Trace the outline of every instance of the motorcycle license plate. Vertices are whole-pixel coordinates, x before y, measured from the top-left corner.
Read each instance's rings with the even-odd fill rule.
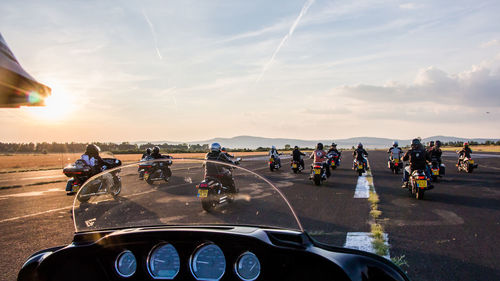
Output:
[[[423,188],[427,187],[427,180],[417,180],[417,186]]]
[[[332,168],[333,167],[336,165],[334,161],[332,161],[331,164]]]
[[[208,190],[204,189],[199,189],[198,192],[198,197],[202,198],[206,198],[208,195]]]
[[[474,164],[474,160],[469,160],[469,164]]]
[[[294,168],[297,168],[297,164],[293,164],[292,167],[292,168],[296,169]]]
[[[399,163],[399,159],[394,159],[395,164],[396,163]]]
[[[149,173],[145,173],[144,176],[144,180],[148,180],[150,175]]]
[[[363,165],[358,165],[358,169],[363,169]]]
[[[320,174],[321,173],[321,169],[314,169],[314,174]]]
[[[432,174],[435,175],[439,175],[439,169],[432,169]]]

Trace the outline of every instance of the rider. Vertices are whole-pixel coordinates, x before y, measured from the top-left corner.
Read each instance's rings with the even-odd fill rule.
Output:
[[[297,161],[302,169],[304,169],[305,164],[304,163],[304,159],[303,161],[302,156],[305,156],[306,154],[300,151],[298,146],[295,146],[293,151],[292,152],[293,161]]]
[[[146,157],[150,156],[152,151],[151,148],[147,148],[145,152],[145,154],[144,152],[141,158],[142,159],[146,158]]]
[[[327,158],[327,154],[323,149],[323,145],[322,143],[318,143],[316,147],[316,150],[311,154],[309,158],[311,159],[314,158],[313,163],[321,163],[326,172],[326,177],[330,177],[330,170],[328,165],[326,162]]]
[[[234,158],[234,155],[229,154],[224,146],[223,148],[222,146],[221,151],[221,152],[225,154],[228,158]]]
[[[330,148],[327,152],[327,154],[334,153],[336,153],[338,156],[337,160],[336,158],[336,163],[334,163],[338,166],[340,163],[340,161],[341,151],[337,150],[337,145],[336,143],[332,143]]]
[[[279,167],[281,167],[281,162],[279,156],[280,155],[276,149],[277,148],[273,145],[270,151],[269,152],[269,156],[272,158],[278,163]]]
[[[413,139],[411,143],[411,149],[407,151],[403,157],[403,161],[409,161],[410,165],[405,167],[405,170],[403,176],[403,183],[402,187],[407,188],[409,177],[414,170],[424,170],[426,174],[427,178],[430,178],[427,168],[428,153],[422,148],[421,143],[419,139]],[[429,187],[432,187],[432,184],[429,184]]]
[[[225,165],[220,165],[210,162],[206,162],[205,169],[205,177],[215,177],[221,179],[221,184],[230,188],[231,192],[239,192],[236,188],[230,167]],[[212,143],[210,147],[210,152],[206,153],[205,159],[208,160],[223,162],[235,165],[238,163],[230,159],[226,154],[221,151],[221,147],[219,143]]]
[[[396,141],[394,141],[393,144],[393,146],[386,152],[391,154],[390,156],[390,160],[399,159],[401,159],[402,153],[403,155],[403,150],[398,146],[398,142]]]
[[[154,146],[152,150],[151,157],[156,160],[157,159],[172,159],[172,157],[168,155],[163,155],[160,153],[160,149],[159,146]],[[166,177],[171,177],[172,173],[169,167],[168,168],[169,164],[168,162],[163,162],[168,164],[162,166],[162,170],[163,170]]]
[[[102,172],[101,171],[105,164],[101,157],[99,155],[100,149],[97,145],[93,144],[88,144],[90,145],[87,145],[85,153],[81,156],[81,159],[88,165],[92,168],[92,174],[94,175],[100,172]]]
[[[429,151],[429,157],[431,160],[431,162],[434,158],[436,160],[440,168],[440,174],[443,175],[444,175],[445,171],[445,168],[443,164],[442,166],[442,158],[441,160],[442,154],[442,150],[440,149],[441,145],[441,141],[437,140],[436,140],[435,144],[432,150]]]
[[[93,144],[89,144],[88,146],[87,144],[86,150],[84,154],[82,154],[80,159],[84,161],[87,165],[91,167],[91,175],[93,175],[97,174],[102,171],[103,167],[105,167],[105,163],[99,155],[100,149],[97,145]],[[71,195],[75,193],[72,189],[72,185],[68,180],[68,183],[66,187],[66,191],[68,195]]]
[[[366,156],[368,156],[368,154],[364,148],[363,147],[362,143],[359,143],[357,147],[357,149],[355,149],[353,153],[353,157],[357,160],[363,162],[364,165],[366,170],[368,170],[367,161],[365,157]],[[355,169],[354,165],[353,168]]]
[[[472,153],[472,151],[469,146],[468,142],[464,142],[463,147],[458,153],[459,153],[459,157],[456,166],[459,166],[464,157],[470,158]]]

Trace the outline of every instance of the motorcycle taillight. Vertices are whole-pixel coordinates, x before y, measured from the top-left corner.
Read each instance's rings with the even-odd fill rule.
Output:
[[[208,186],[208,184],[204,183],[200,183],[199,186],[199,188],[207,188]]]
[[[323,167],[319,166],[315,165],[317,166],[314,166],[315,169],[319,169]]]
[[[425,179],[425,176],[419,176],[418,179],[423,180]]]

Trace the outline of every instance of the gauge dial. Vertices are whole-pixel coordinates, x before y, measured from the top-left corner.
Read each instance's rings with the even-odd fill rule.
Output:
[[[260,274],[261,269],[259,260],[256,255],[250,252],[244,252],[238,259],[235,265],[235,271],[238,276],[241,279],[245,281],[252,281],[257,279]]]
[[[149,272],[153,278],[158,279],[172,279],[179,273],[180,265],[180,259],[177,251],[173,245],[164,243],[155,246],[150,254],[148,260],[148,268]]]
[[[217,245],[213,244],[205,244],[196,250],[194,254],[191,259],[190,265],[191,271],[194,277],[198,280],[220,280],[225,272],[226,266],[226,262],[225,257],[221,249]]]
[[[128,277],[132,276],[135,272],[137,267],[137,264],[136,259],[132,252],[131,252],[127,250],[118,255],[117,259],[115,261],[115,268],[118,274],[123,277]]]

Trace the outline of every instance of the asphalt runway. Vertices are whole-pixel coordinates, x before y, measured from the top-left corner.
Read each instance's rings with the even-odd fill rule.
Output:
[[[380,197],[379,208],[382,212],[383,223],[389,240],[391,257],[404,255],[409,266],[403,268],[413,280],[500,280],[500,183],[500,161],[498,155],[475,157],[480,167],[471,174],[457,173],[454,164],[457,156],[450,153],[445,155],[447,174],[436,188],[426,193],[423,202],[409,197],[407,191],[400,188],[402,176],[391,174],[386,162],[387,156],[386,152],[370,151],[369,157],[375,188]],[[235,181],[240,189],[240,195],[235,202],[223,207],[212,215],[202,211],[194,186],[202,179],[194,166],[189,173],[177,170],[168,184],[157,182],[153,188],[142,181],[138,181],[133,173],[123,175],[124,188],[118,200],[104,200],[96,204],[88,204],[86,213],[77,215],[80,223],[88,223],[93,227],[100,226],[92,223],[105,223],[111,226],[121,220],[134,222],[147,215],[152,219],[150,224],[167,223],[181,223],[198,219],[205,222],[207,218],[216,223],[255,223],[263,220],[271,224],[293,224],[293,219],[279,197],[261,180],[252,179],[247,173],[236,173]],[[8,181],[22,187],[0,190],[0,243],[2,247],[0,280],[15,280],[19,269],[29,255],[41,249],[71,243],[74,228],[71,209],[74,197],[64,195],[65,182],[37,185],[27,185],[50,180],[61,175],[61,170],[0,175],[0,186]],[[257,173],[274,183],[286,196],[295,210],[305,230],[318,240],[343,247],[348,232],[369,232],[369,205],[366,199],[354,198],[358,177],[350,167],[352,157],[345,151],[342,164],[322,186],[315,186],[308,178],[308,168],[301,174],[293,174],[289,167],[290,159],[283,159],[283,168],[271,173],[264,157],[255,157],[242,162],[241,166]],[[100,213],[98,205],[108,210],[108,221],[104,222],[95,215]],[[165,204],[173,205],[174,213],[166,213]],[[177,198],[167,202],[165,198]]]

